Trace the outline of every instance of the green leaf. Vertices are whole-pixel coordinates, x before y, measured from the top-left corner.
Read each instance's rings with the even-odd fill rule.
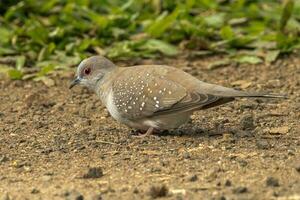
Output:
[[[279,29],[282,33],[284,29],[292,14],[294,6],[294,1],[292,0],[285,0],[283,4],[283,10],[281,14],[280,24]]]
[[[290,34],[284,34],[280,32],[278,32],[276,36],[277,48],[281,50],[283,52],[291,52],[293,48],[297,46],[300,42],[298,36]]]
[[[39,71],[38,76],[44,76],[48,74],[54,70],[55,68],[55,66],[50,64],[50,65],[45,66],[41,68],[40,73]]]
[[[280,54],[280,50],[272,50],[268,51],[265,57],[265,61],[269,63],[271,63],[275,61],[279,55]]]
[[[174,23],[176,19],[183,10],[182,6],[177,6],[176,8],[171,14],[167,15],[164,13],[146,29],[146,32],[155,37],[159,37],[160,36]]]
[[[222,27],[224,23],[225,13],[217,13],[219,14],[209,15],[211,16],[206,16],[204,19],[207,25],[214,28],[218,28]]]
[[[52,54],[56,47],[55,43],[51,42],[53,43],[51,43],[45,47],[43,47],[39,53],[38,57],[38,61],[40,61],[44,60],[48,58],[50,54]]]
[[[7,55],[14,54],[17,52],[11,48],[1,47],[0,45],[0,55]]]
[[[243,63],[254,64],[258,64],[263,62],[264,61],[260,58],[256,56],[250,55],[245,55],[237,57],[234,60],[239,63]]]
[[[0,64],[0,73],[2,73],[7,74],[11,68],[12,67],[10,67],[7,65]]]
[[[195,5],[196,1],[197,0],[187,0],[186,3],[186,9],[190,9]]]
[[[234,37],[234,33],[231,27],[232,26],[226,26],[222,27],[222,28],[220,32],[221,37],[225,40],[232,40]]]
[[[25,56],[18,56],[16,60],[16,69],[19,70],[20,70],[24,67],[26,59]]]
[[[149,39],[151,40],[147,40],[147,42],[143,45],[142,45],[141,49],[149,50],[152,51],[156,52],[157,51],[165,55],[170,56],[174,56],[178,54],[176,47],[161,40],[153,39]]]
[[[86,11],[88,16],[92,21],[93,22],[97,25],[97,27],[102,29],[106,28],[109,22],[108,18],[97,13],[91,10],[85,10],[85,13]]]
[[[13,80],[21,80],[23,76],[23,75],[22,71],[16,69],[12,69],[8,71],[8,73],[9,77]]]
[[[12,34],[10,30],[6,28],[2,27],[0,27],[0,44],[3,44],[8,43],[11,37],[11,33]]]
[[[26,26],[27,27],[26,34],[35,42],[41,45],[43,45],[47,43],[48,35],[48,31],[39,21],[35,19],[32,19],[27,21]]]
[[[126,57],[131,57],[139,55],[133,50],[136,45],[137,47],[138,43],[135,42],[125,41],[124,42],[120,42],[116,43],[110,48],[107,51],[106,55],[111,58]]]

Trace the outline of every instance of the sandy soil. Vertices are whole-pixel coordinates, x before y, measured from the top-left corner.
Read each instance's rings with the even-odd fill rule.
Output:
[[[138,60],[131,63],[138,64],[146,63],[167,64],[181,68],[202,80],[247,90],[261,90],[288,94],[290,99],[241,99],[217,108],[196,112],[189,123],[177,130],[162,133],[157,137],[137,138],[132,136],[133,131],[113,120],[94,94],[80,87],[70,91],[68,85],[73,75],[72,73],[62,73],[51,76],[55,82],[54,86],[47,86],[41,82],[25,81],[10,81],[2,77],[0,81],[0,200],[23,199],[68,199],[73,200],[88,199],[92,200],[105,199],[149,199],[153,198],[174,199],[291,199],[300,199],[300,57],[291,56],[280,59],[271,65],[241,65],[233,64],[209,70],[209,64],[220,58],[216,57],[196,59],[185,58],[156,60]]]

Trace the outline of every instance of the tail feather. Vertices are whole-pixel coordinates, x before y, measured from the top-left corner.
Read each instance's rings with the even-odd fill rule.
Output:
[[[204,82],[200,82],[199,87],[199,93],[211,94],[216,96],[223,97],[253,97],[253,98],[257,97],[262,98],[287,98],[287,95],[278,94],[274,94],[265,92],[250,92],[242,91],[231,88],[221,86],[213,84],[206,83]]]
[[[281,94],[277,94],[262,92],[261,93],[257,92],[245,92],[241,91],[240,95],[238,94],[233,97],[241,97],[258,98],[282,98],[286,99],[288,98],[287,95]]]

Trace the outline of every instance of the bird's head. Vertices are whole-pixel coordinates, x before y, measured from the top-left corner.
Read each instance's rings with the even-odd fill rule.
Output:
[[[104,79],[106,75],[114,69],[116,68],[116,65],[106,58],[102,56],[93,56],[83,60],[79,65],[77,69],[77,74],[76,78],[72,81],[70,85],[70,89],[76,85],[81,84],[93,90],[95,90],[95,88],[100,81]]]

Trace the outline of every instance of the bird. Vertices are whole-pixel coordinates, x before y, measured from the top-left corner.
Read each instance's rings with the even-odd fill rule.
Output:
[[[210,108],[230,102],[238,98],[285,98],[285,95],[271,94],[264,92],[252,92],[242,91],[210,83],[206,83],[187,73],[175,67],[164,65],[139,65],[127,67],[119,67],[111,61],[103,56],[97,55],[86,58],[81,61],[77,68],[76,78],[71,83],[69,87],[70,89],[79,84],[84,86],[95,92],[105,106],[112,117],[119,122],[143,132],[145,136],[153,134],[156,131],[175,129],[188,121],[193,112]]]

